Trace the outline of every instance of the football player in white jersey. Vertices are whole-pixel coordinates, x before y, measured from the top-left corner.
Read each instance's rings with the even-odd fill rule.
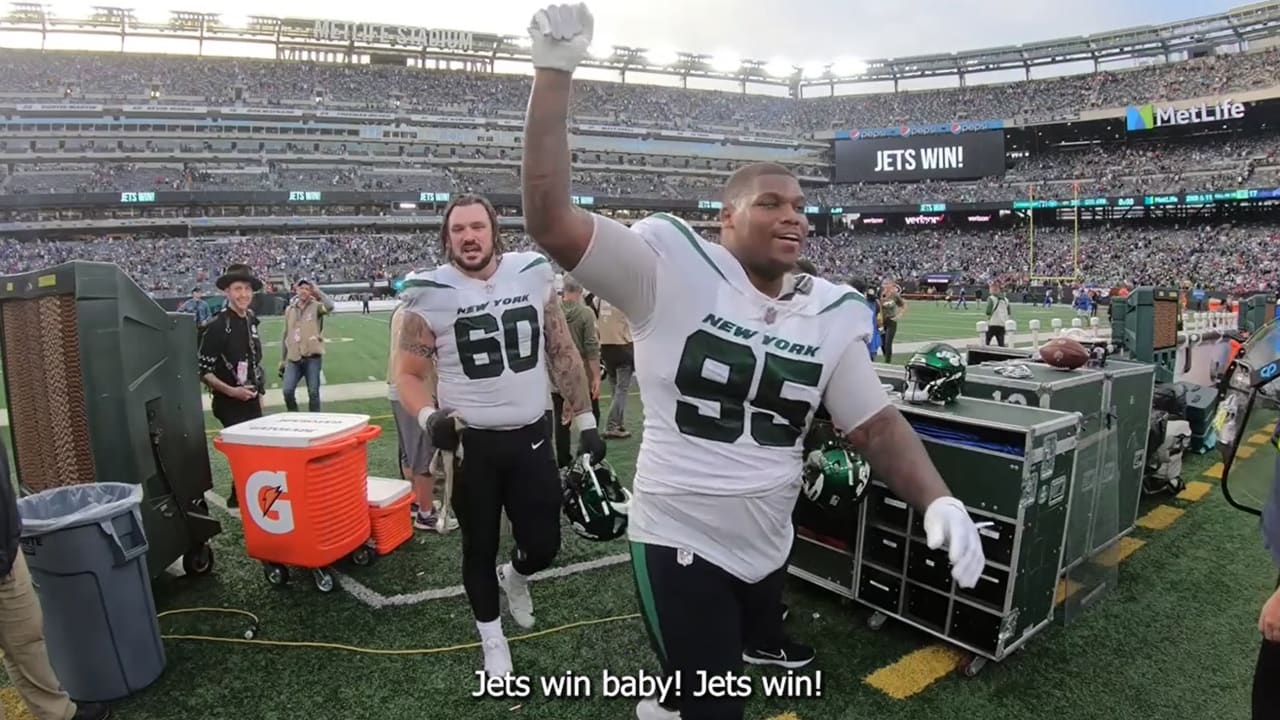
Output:
[[[579,429],[579,449],[598,463],[606,453],[593,416],[587,377],[554,289],[552,266],[543,255],[533,252],[503,252],[499,241],[497,215],[489,200],[473,194],[454,197],[445,210],[440,242],[448,262],[414,281],[420,290],[406,303],[397,356],[399,398],[403,408],[431,436],[434,447],[458,456],[452,502],[462,533],[463,581],[483,644],[485,673],[496,677],[512,672],[512,661],[500,620],[499,587],[506,596],[509,612],[517,624],[527,629],[535,623],[527,576],[549,567],[560,549],[562,491],[548,426],[544,419],[551,376],[565,399],[565,417]],[[503,510],[509,519],[516,546],[508,563],[495,570]],[[457,431],[455,417],[465,427]]]
[[[762,163],[740,168],[725,185],[720,220],[722,244],[706,243],[681,219],[660,213],[628,226],[585,211],[570,203],[570,153],[567,128],[572,74],[589,47],[594,23],[584,4],[552,6],[536,13],[530,26],[535,73],[523,141],[523,212],[528,232],[563,268],[604,300],[621,309],[632,323],[636,366],[645,419],[629,517],[636,590],[650,640],[667,675],[679,673],[685,695],[641,701],[636,710],[640,719],[722,720],[743,718],[746,698],[694,694],[699,671],[714,675],[743,672],[744,624],[773,608],[795,532],[790,519],[801,486],[802,442],[820,402],[849,441],[901,498],[923,511],[927,542],[933,548],[948,545],[953,578],[964,588],[976,584],[985,562],[976,526],[961,502],[953,498],[912,427],[889,401],[872,366],[865,344],[874,327],[868,305],[850,287],[792,272],[808,231],[801,186],[785,167]]]

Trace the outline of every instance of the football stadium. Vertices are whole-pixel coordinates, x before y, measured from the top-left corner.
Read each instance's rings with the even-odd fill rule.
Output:
[[[97,7],[70,16],[24,1],[0,14],[0,411],[16,514],[0,541],[0,575],[0,718],[332,718],[892,720],[1051,717],[1108,720],[1280,717],[1280,614],[1276,562],[1264,539],[1276,470],[1280,203],[1280,2],[1049,41],[798,67],[625,45],[586,46],[591,25],[567,6],[536,16],[530,36],[333,20]],[[546,420],[491,429],[447,402],[444,388],[479,385],[501,394],[485,411],[545,401]],[[901,420],[909,438],[844,427],[836,373],[857,355],[858,405]],[[764,229],[768,253],[792,253],[772,277],[745,259],[757,219],[772,216],[804,238]],[[672,505],[694,498],[713,516],[684,540],[655,541]],[[575,79],[559,143],[551,74],[575,66],[615,80]],[[534,537],[531,506],[554,507],[559,538],[544,558]],[[670,668],[717,668],[667,702]],[[918,467],[926,456],[950,493],[924,504]],[[753,580],[727,566],[754,561],[762,547],[786,554]],[[120,42],[114,51],[51,49],[72,34]],[[473,232],[487,238],[494,279],[472,272]],[[569,220],[595,217],[590,248],[571,249]],[[788,500],[780,522],[760,517],[765,487]],[[533,498],[556,457],[572,418],[554,487]],[[260,57],[207,54],[206,44],[251,46]],[[129,49],[141,39],[184,49],[156,55]],[[711,551],[688,550],[703,537],[731,538]],[[481,617],[491,595],[501,597],[499,621]],[[529,289],[554,288],[544,309]],[[605,242],[605,226],[635,243]]]

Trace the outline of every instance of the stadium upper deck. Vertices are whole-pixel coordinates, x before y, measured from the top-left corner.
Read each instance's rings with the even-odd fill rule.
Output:
[[[743,92],[733,93],[625,83],[581,82],[577,89],[575,116],[624,123],[795,134],[861,127],[1001,119],[1017,123],[1073,119],[1086,110],[1246,91],[1280,84],[1280,52],[1262,49],[1280,36],[1280,2],[1266,2],[1192,20],[1033,44],[860,63],[856,74],[842,75],[840,65],[777,69],[749,59],[733,71],[718,71],[710,57],[681,53],[673,64],[653,64],[644,49],[618,46],[600,52],[592,65],[616,70],[625,81],[651,73],[739,82]],[[90,18],[59,19],[48,15],[39,5],[20,3],[0,23],[0,43],[15,32],[98,34],[189,39],[197,51],[202,39],[274,44],[279,61],[69,52],[7,51],[0,53],[0,96],[17,101],[133,101],[178,104],[244,103],[316,108],[318,101],[326,106],[383,110],[415,110],[486,117],[522,114],[528,93],[528,76],[493,74],[494,63],[528,60],[518,39],[477,33],[277,18],[251,18],[245,28],[226,27],[214,14],[172,13],[169,24],[140,23],[128,9],[101,8]],[[961,88],[795,99],[746,93],[757,84],[785,85],[796,98],[811,90],[842,88],[873,81],[899,81],[954,74]],[[975,73],[1022,68],[1029,79],[1033,68],[1085,60],[1093,63],[1096,73],[991,85],[965,84]],[[1115,71],[1103,69],[1109,62],[1161,59],[1165,64]],[[464,67],[468,70],[425,70],[431,66]]]

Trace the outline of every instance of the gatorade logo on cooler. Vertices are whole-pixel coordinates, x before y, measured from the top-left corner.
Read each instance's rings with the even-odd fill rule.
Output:
[[[288,489],[286,473],[282,472],[261,470],[253,473],[246,481],[246,506],[249,514],[257,526],[266,532],[278,535],[290,534],[295,528],[291,502],[286,499]]]

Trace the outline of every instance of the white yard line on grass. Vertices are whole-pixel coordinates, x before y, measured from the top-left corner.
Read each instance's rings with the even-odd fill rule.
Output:
[[[465,596],[465,589],[462,585],[424,590],[414,593],[385,596],[343,573],[330,568],[342,589],[360,602],[373,609],[411,606],[434,600]],[[630,560],[630,555],[623,553],[549,569],[532,575],[531,580],[544,580],[564,577],[601,568],[622,564]],[[207,501],[224,512],[231,519],[240,521],[240,514],[228,508],[225,499],[210,489],[205,495]]]
[[[630,554],[618,554],[549,569],[530,576],[531,580],[537,581],[565,577],[583,572],[630,562]],[[413,605],[429,601],[465,595],[465,588],[461,585],[451,587],[427,590],[415,593],[394,595],[389,597],[378,595],[382,602],[380,607]]]

